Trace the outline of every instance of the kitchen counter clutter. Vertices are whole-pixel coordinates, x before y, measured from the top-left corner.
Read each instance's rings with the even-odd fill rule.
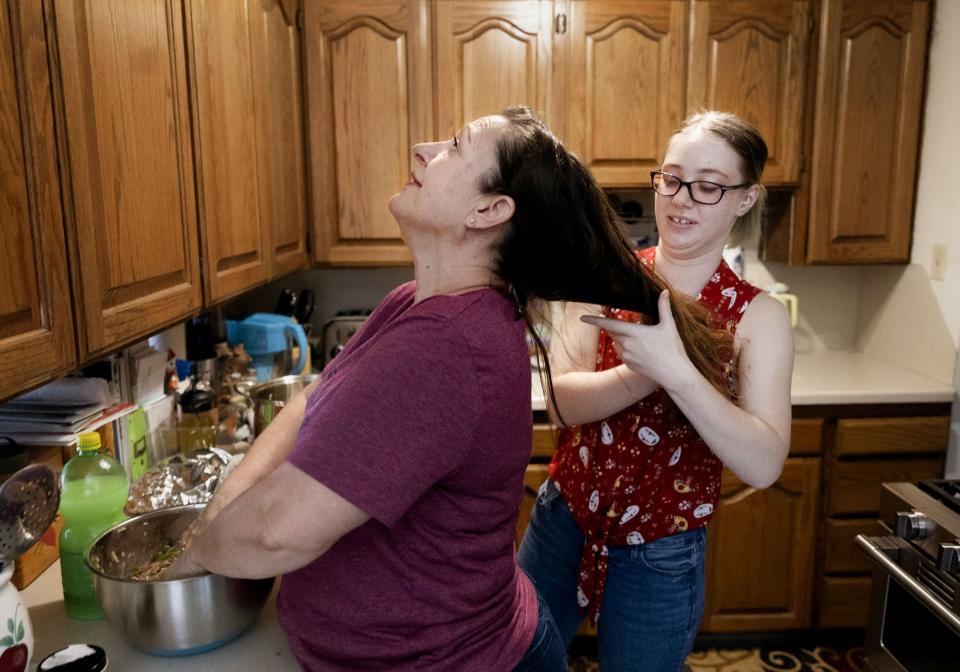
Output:
[[[251,669],[295,672],[300,669],[287,643],[286,637],[277,620],[275,602],[279,582],[254,625],[234,641],[210,652],[184,657],[159,657],[142,652],[129,645],[114,628],[104,620],[80,621],[69,618],[64,610],[59,562],[57,562],[20,593],[29,610],[34,633],[35,647],[30,670],[34,668],[45,656],[72,643],[86,643],[98,645],[106,651],[110,670],[136,670],[140,672],[162,672],[167,670],[181,672]]]

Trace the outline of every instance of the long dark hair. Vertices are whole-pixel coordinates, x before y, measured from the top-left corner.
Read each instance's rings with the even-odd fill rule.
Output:
[[[634,246],[609,201],[589,171],[562,144],[539,118],[526,106],[508,107],[502,114],[510,124],[496,143],[496,167],[480,181],[480,192],[509,195],[515,202],[515,214],[499,246],[495,271],[508,286],[523,314],[547,371],[548,387],[552,401],[553,389],[545,348],[532,326],[531,308],[535,299],[571,301],[614,307],[644,314],[651,323],[659,320],[657,301],[661,291],[668,288],[674,317],[687,354],[695,366],[717,389],[728,395],[724,366],[733,340],[728,332],[713,329],[706,308],[672,288],[637,259]]]

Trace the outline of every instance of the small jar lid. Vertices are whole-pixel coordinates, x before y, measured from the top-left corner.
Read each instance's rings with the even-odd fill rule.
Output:
[[[202,413],[212,410],[216,398],[213,391],[199,388],[190,388],[181,395],[179,403],[183,412],[188,413]]]
[[[104,649],[96,645],[88,644],[71,644],[65,648],[50,654],[41,661],[37,668],[37,672],[101,672],[107,668],[107,658]]]

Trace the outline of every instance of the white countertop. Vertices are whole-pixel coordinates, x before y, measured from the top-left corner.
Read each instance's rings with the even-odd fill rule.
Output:
[[[796,354],[792,382],[792,404],[799,405],[885,403],[925,403],[952,402],[957,394],[953,387],[860,352],[850,351],[815,351]],[[535,370],[532,376],[532,402],[534,411],[545,410],[544,397],[538,374]]]
[[[815,351],[796,354],[792,383],[792,401],[794,405],[886,403],[922,403],[953,402],[956,393],[953,387],[860,352],[848,351]]]
[[[284,633],[277,622],[275,607],[276,592],[279,582],[259,618],[252,627],[235,640],[210,652],[184,657],[160,657],[144,653],[130,646],[105,620],[87,621],[73,620],[66,615],[63,604],[59,562],[56,562],[20,593],[28,608],[34,635],[34,652],[28,670],[33,670],[44,657],[72,643],[85,643],[96,644],[105,650],[108,660],[108,670],[147,672],[210,672],[222,670],[260,670],[274,672],[298,672],[300,668],[290,650]]]

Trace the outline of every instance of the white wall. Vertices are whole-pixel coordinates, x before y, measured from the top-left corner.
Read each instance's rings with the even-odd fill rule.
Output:
[[[931,284],[947,326],[956,346],[960,348],[960,236],[960,132],[957,122],[960,105],[960,77],[956,71],[960,60],[960,2],[940,0],[936,2],[930,51],[926,101],[915,216],[912,261],[930,271],[933,246],[939,244],[947,247],[947,264],[943,281],[931,279]],[[955,403],[947,470],[948,476],[960,478],[960,404]]]

